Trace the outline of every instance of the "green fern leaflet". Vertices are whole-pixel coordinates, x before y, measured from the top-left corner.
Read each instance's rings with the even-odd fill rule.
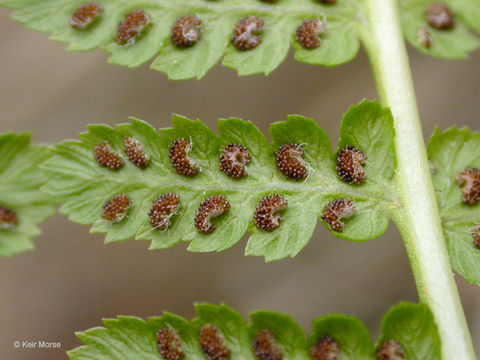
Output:
[[[370,44],[370,29],[368,9],[362,0],[340,0],[333,4],[327,4],[314,0],[281,0],[275,1],[249,0],[224,0],[220,1],[198,0],[144,0],[140,1],[122,0],[0,0],[0,4],[14,10],[12,17],[31,29],[51,33],[52,40],[69,43],[68,50],[84,51],[100,48],[110,53],[109,63],[132,67],[136,67],[150,61],[153,69],[167,74],[169,78],[177,80],[202,77],[219,61],[243,75],[262,73],[268,74],[281,64],[292,45],[295,50],[295,57],[298,61],[314,65],[335,66],[351,60],[358,51],[360,42]],[[407,40],[423,52],[436,56],[450,58],[463,57],[480,45],[480,41],[470,31],[480,31],[480,6],[478,2],[466,0],[446,0],[454,18],[454,26],[445,30],[431,26],[426,10],[432,1],[420,1],[402,0],[400,4],[403,29]],[[242,45],[248,42],[249,46],[235,46],[235,29],[241,31]],[[254,17],[259,22],[255,25],[251,22],[243,28],[241,20]],[[190,21],[179,21],[185,16],[190,17]]]
[[[204,303],[195,305],[197,317],[190,322],[171,313],[165,313],[160,317],[153,317],[145,321],[136,317],[120,316],[116,319],[103,319],[104,327],[93,328],[76,334],[86,344],[68,352],[70,360],[157,359],[186,359],[190,360],[215,359],[282,359],[315,360],[319,359],[370,360],[377,359],[378,354],[389,353],[403,354],[408,359],[440,359],[440,341],[433,317],[427,306],[422,304],[401,303],[391,309],[382,322],[382,333],[374,347],[369,332],[357,318],[338,314],[330,314],[314,320],[311,333],[307,338],[302,329],[290,316],[270,311],[258,311],[250,314],[250,325],[237,313],[226,305],[218,306]]]

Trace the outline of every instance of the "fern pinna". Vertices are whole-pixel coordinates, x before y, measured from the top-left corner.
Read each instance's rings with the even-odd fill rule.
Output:
[[[313,320],[311,333],[306,337],[303,330],[290,316],[271,311],[258,311],[250,314],[251,325],[247,325],[243,317],[227,306],[202,303],[195,306],[197,317],[190,322],[174,314],[165,313],[160,317],[152,317],[147,320],[129,316],[120,316],[116,319],[103,319],[104,326],[77,333],[77,336],[86,344],[68,352],[69,358],[73,360],[88,359],[153,359],[176,360],[182,359],[209,360],[247,359],[272,360],[330,360],[334,359],[353,360],[363,360],[440,359],[440,341],[433,317],[427,306],[422,304],[401,303],[392,308],[383,318],[380,334],[375,346],[367,329],[357,318],[338,314],[330,314]]]
[[[41,165],[51,180],[42,188],[63,204],[59,210],[75,222],[92,225],[91,232],[106,234],[105,243],[132,239],[151,240],[150,249],[166,249],[182,241],[189,241],[188,250],[196,252],[223,251],[240,241],[246,232],[251,233],[244,254],[264,257],[268,262],[295,255],[308,243],[319,220],[339,238],[354,241],[364,241],[378,237],[386,230],[390,219],[402,227],[403,205],[400,199],[393,142],[395,135],[391,113],[375,102],[365,100],[353,107],[343,116],[337,148],[334,152],[328,136],[314,120],[293,114],[285,121],[274,123],[270,126],[271,144],[252,122],[234,118],[218,120],[218,136],[201,122],[174,115],[172,119],[173,127],[157,131],[144,121],[132,118],[130,123],[118,125],[116,129],[103,125],[91,125],[88,132],[80,135],[80,141],[65,141],[54,148],[55,156]],[[455,269],[470,282],[480,285],[480,250],[476,248],[480,218],[477,204],[480,199],[480,165],[477,149],[480,145],[477,134],[471,134],[469,130],[452,128],[443,133],[436,129],[428,146],[450,258]],[[457,164],[448,167],[445,162]]]
[[[55,201],[39,189],[48,181],[47,175],[40,171],[39,166],[51,156],[51,150],[45,146],[35,145],[30,145],[30,134],[26,133],[16,134],[12,133],[0,134],[0,256],[11,256],[34,248],[31,239],[41,233],[37,226],[55,212]]]
[[[295,51],[295,57],[298,61],[314,65],[335,66],[351,60],[357,53],[361,41],[368,49],[371,45],[371,25],[369,21],[367,1],[350,0],[334,1],[308,0],[283,0],[275,1],[253,0],[224,0],[220,1],[204,0],[145,0],[141,1],[119,0],[98,0],[94,1],[78,0],[0,0],[0,5],[14,9],[13,18],[34,30],[52,33],[52,40],[69,43],[68,50],[85,51],[99,47],[111,54],[108,61],[113,64],[136,67],[150,61],[152,69],[165,73],[169,78],[177,80],[202,77],[220,60],[224,66],[235,69],[241,76],[260,73],[269,74],[285,59],[291,46]],[[480,4],[467,0],[446,0],[442,8],[433,6],[430,0],[400,0],[400,6],[403,29],[406,39],[423,53],[446,58],[462,58],[479,46],[480,42],[470,31],[480,31]],[[451,17],[449,24],[443,25],[437,19]]]
[[[132,118],[130,124],[120,125],[115,129],[102,125],[91,125],[88,132],[80,135],[80,141],[65,141],[54,148],[55,156],[42,166],[52,180],[43,188],[63,203],[60,211],[77,223],[93,224],[91,231],[106,233],[106,243],[134,238],[151,241],[150,249],[169,248],[181,240],[190,242],[188,249],[192,251],[219,251],[227,249],[240,240],[247,231],[251,234],[246,249],[246,255],[264,256],[268,262],[295,255],[308,243],[319,218],[339,237],[355,241],[365,241],[379,236],[386,230],[389,220],[400,205],[394,189],[393,121],[390,112],[374,102],[364,101],[346,113],[342,122],[338,150],[334,152],[327,134],[311,119],[296,115],[289,116],[287,120],[271,124],[271,145],[252,122],[232,118],[218,120],[219,137],[201,122],[174,115],[172,120],[173,128],[162,129],[159,133],[143,121]],[[137,146],[132,150],[131,143]]]

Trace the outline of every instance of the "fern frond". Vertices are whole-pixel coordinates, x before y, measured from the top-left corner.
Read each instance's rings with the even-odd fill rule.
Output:
[[[453,268],[470,283],[480,285],[480,226],[480,174],[480,133],[473,133],[467,128],[459,129],[455,127],[442,131],[436,128],[428,144],[428,153],[432,168],[433,180],[436,192],[450,260]]]
[[[480,2],[468,0],[444,0],[440,1],[424,0],[400,0],[402,28],[405,36],[409,43],[422,52],[437,57],[451,59],[467,57],[469,53],[476,49],[480,46],[480,40],[477,35],[480,33]],[[433,18],[428,22],[429,12]],[[451,16],[450,22],[447,18]]]
[[[30,134],[26,133],[19,134],[8,133],[0,135],[0,256],[11,256],[15,254],[33,249],[32,238],[41,233],[37,226],[55,212],[55,203],[52,198],[41,192],[40,188],[47,182],[47,178],[39,169],[39,165],[51,157],[51,151],[47,147],[30,145]]]
[[[151,67],[176,80],[202,77],[218,62],[223,58],[223,65],[236,70],[241,76],[260,73],[269,74],[283,61],[292,45],[297,60],[308,64],[334,66],[350,61],[358,52],[360,41],[370,42],[370,27],[364,2],[356,0],[344,0],[329,4],[314,0],[281,0],[272,2],[259,0],[226,0],[220,1],[198,0],[95,0],[0,0],[0,5],[14,10],[12,17],[31,29],[51,33],[52,40],[69,43],[68,50],[88,51],[99,47],[110,53],[109,63],[131,67],[136,67],[153,60]],[[469,30],[480,31],[480,5],[476,2],[465,0],[447,0],[455,17],[455,27],[447,30],[437,30],[428,24],[425,9],[432,1],[400,0],[402,21],[406,38],[422,52],[441,57],[463,57],[480,45],[480,41]],[[236,24],[242,19],[253,15],[263,24],[256,33],[252,26],[242,40],[249,40],[258,36],[253,47],[244,47],[240,50],[233,46],[232,38]],[[125,27],[120,26],[133,11],[142,11],[143,21],[129,21],[131,33],[126,37]],[[182,29],[174,34],[173,28],[183,16],[196,17],[194,22],[185,22]],[[94,9],[79,11],[87,4],[96,4]],[[189,38],[178,42],[178,36]],[[310,21],[309,26],[303,26],[305,21]],[[425,45],[425,36],[430,42]]]
[[[171,360],[176,359],[238,359],[309,360],[314,359],[371,360],[381,358],[379,353],[396,350],[398,355],[403,354],[405,359],[440,359],[440,341],[433,317],[427,306],[422,304],[401,303],[391,309],[382,321],[382,333],[375,348],[367,329],[357,318],[338,314],[330,314],[315,320],[310,334],[307,338],[302,329],[290,316],[271,311],[258,311],[250,314],[250,325],[237,313],[226,305],[219,306],[203,303],[195,306],[197,317],[190,322],[171,313],[165,313],[160,317],[152,317],[146,321],[136,317],[120,316],[116,319],[104,319],[104,326],[77,333],[78,337],[86,344],[68,352],[70,360],[157,359]]]
[[[64,203],[59,211],[69,216],[70,220],[83,224],[93,224],[92,232],[106,233],[106,243],[134,238],[152,241],[150,249],[168,248],[181,240],[190,242],[188,249],[192,251],[222,251],[237,243],[247,231],[251,234],[245,255],[263,256],[269,261],[295,255],[308,243],[320,216],[337,237],[355,241],[365,241],[379,236],[385,231],[392,213],[399,205],[395,195],[393,179],[395,171],[393,144],[394,131],[391,113],[375,102],[365,101],[349,110],[343,118],[339,148],[334,155],[328,135],[312,120],[296,115],[289,116],[287,121],[271,124],[270,133],[273,141],[271,145],[253,123],[234,118],[218,120],[219,137],[201,122],[174,115],[172,120],[173,128],[163,129],[158,133],[145,122],[132,118],[130,124],[119,125],[116,129],[103,125],[91,125],[88,132],[80,135],[80,141],[65,141],[54,148],[56,156],[43,165],[51,180],[44,189]],[[126,154],[125,139],[135,139],[142,147],[149,165],[140,169]],[[245,176],[236,178],[227,171],[235,164],[226,162],[222,172],[221,157],[233,160]],[[242,163],[238,153],[241,146],[249,153],[249,160]],[[355,151],[367,158],[363,167],[355,158]],[[337,169],[342,148],[343,169]],[[124,194],[128,198],[118,199],[112,203],[114,197]],[[103,150],[107,140],[109,152]]]
[[[301,61],[332,66],[348,61],[357,53],[359,43],[357,29],[361,22],[357,1],[344,1],[334,6],[326,6],[310,0],[283,0],[274,4],[257,0],[240,1],[236,0],[218,1],[196,0],[144,0],[140,1],[96,0],[103,10],[94,21],[84,28],[72,28],[69,21],[77,9],[89,1],[83,0],[22,0],[18,1],[2,0],[0,5],[14,9],[13,18],[34,30],[52,33],[53,40],[69,43],[69,50],[90,50],[100,47],[111,54],[109,62],[134,68],[153,59],[152,68],[166,74],[172,79],[200,78],[223,57],[223,64],[238,71],[242,75],[261,73],[268,74],[283,61],[289,50],[296,30],[305,19],[318,19],[326,22],[326,30],[321,39],[322,46],[308,51],[297,47],[297,58]],[[262,44],[249,51],[241,51],[233,47],[230,40],[236,24],[241,18],[255,16],[266,23],[260,35]],[[171,29],[179,18],[189,14],[194,15],[201,21],[200,38],[190,47],[176,47],[171,39]],[[120,44],[115,41],[119,25],[126,15],[136,9],[142,10],[150,19],[150,24],[127,44]]]

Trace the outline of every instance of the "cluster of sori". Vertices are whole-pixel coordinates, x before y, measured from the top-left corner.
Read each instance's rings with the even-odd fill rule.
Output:
[[[204,324],[198,332],[198,342],[200,349],[207,360],[227,360],[231,359],[231,351],[226,340],[219,329],[214,324]],[[260,360],[284,360],[284,356],[282,347],[278,345],[273,331],[269,329],[264,329],[259,331],[251,345],[254,356]],[[169,327],[164,327],[158,331],[156,335],[157,341],[157,349],[163,359],[170,360],[180,360],[185,358],[185,353],[178,335],[175,330]],[[337,360],[341,359],[341,348],[338,342],[330,336],[320,336],[310,349],[310,353],[312,360]],[[405,353],[402,347],[398,341],[389,339],[383,342],[379,347],[376,354],[377,360],[398,360],[405,359]]]
[[[309,175],[310,168],[304,157],[304,150],[299,144],[291,143],[280,146],[275,153],[277,167],[279,171],[289,179],[306,181]],[[364,182],[366,178],[365,173],[366,157],[362,151],[352,145],[347,145],[338,152],[336,171],[341,180],[349,184],[359,185]],[[265,231],[272,231],[280,226],[283,219],[278,213],[287,208],[288,202],[280,193],[263,197],[256,207],[253,218],[256,227]],[[241,144],[229,143],[221,152],[219,160],[219,170],[229,177],[238,180],[247,176],[247,166],[251,160],[251,156],[247,148]],[[199,232],[205,234],[213,232],[216,227],[210,220],[228,212],[231,206],[225,195],[213,195],[201,202],[194,219],[195,226]],[[153,202],[149,213],[150,223],[154,229],[167,230],[171,223],[170,219],[177,213],[180,205],[180,197],[172,191],[161,195]],[[191,178],[195,177],[200,169],[198,165],[190,156],[193,148],[193,142],[179,137],[172,144],[169,149],[169,156],[173,169],[180,175]],[[356,210],[354,202],[349,198],[333,200],[324,207],[323,211],[322,220],[329,224],[333,231],[342,232],[344,226],[342,219],[352,216]],[[131,199],[123,193],[114,196],[104,204],[102,218],[112,223],[117,223],[123,220],[132,204]],[[110,142],[106,140],[97,144],[94,148],[94,157],[98,164],[112,171],[116,171],[125,166],[121,156],[113,150]],[[149,164],[149,159],[145,152],[142,144],[136,139],[132,137],[123,137],[124,151],[129,160],[137,167],[141,169],[146,168]]]
[[[462,195],[461,200],[468,206],[472,206],[477,204],[480,200],[480,170],[477,168],[467,168],[457,176],[458,185],[462,187]],[[472,231],[473,241],[476,247],[480,248],[480,223],[478,223]]]
[[[0,229],[9,229],[11,230],[16,228],[18,224],[18,220],[17,215],[13,210],[7,207],[0,205]]]
[[[418,41],[427,49],[431,48],[434,42],[431,30],[438,30],[443,31],[453,29],[455,25],[454,13],[445,3],[435,2],[427,5],[424,12],[425,25],[418,29],[417,33]],[[251,15],[241,18],[235,25],[231,37],[231,43],[237,50],[244,51],[254,49],[262,43],[262,35],[266,29],[266,25],[264,19]],[[203,30],[203,24],[198,15],[187,14],[178,18],[172,26],[170,35],[172,43],[179,48],[191,47],[200,40]],[[136,9],[127,14],[118,26],[114,40],[121,45],[133,45],[138,37],[144,32],[151,23],[151,18],[144,10]],[[322,41],[322,36],[326,30],[326,19],[313,18],[304,20],[302,24],[296,30],[296,41],[306,49],[313,49],[319,47]],[[79,30],[85,29],[102,17],[105,8],[98,2],[89,2],[79,6],[72,15],[70,19],[70,24],[72,28]],[[336,0],[317,0],[318,3],[331,5],[336,3]],[[266,3],[275,4],[280,0],[258,0]]]
[[[294,143],[280,145],[275,153],[277,168],[287,178],[297,180],[306,180],[309,175],[309,165],[304,158],[304,151],[301,145]],[[367,160],[365,154],[359,149],[351,145],[345,145],[338,153],[336,171],[340,179],[346,183],[358,185],[364,182],[366,178],[364,166]],[[219,170],[229,177],[237,180],[248,176],[247,167],[251,160],[251,156],[247,148],[241,144],[229,143],[221,152],[219,160]],[[169,148],[169,157],[173,168],[178,174],[188,177],[195,177],[200,170],[198,165],[191,157],[193,142],[184,138],[177,138]],[[94,149],[95,158],[98,164],[113,171],[122,168],[124,163],[120,155],[113,151],[110,142],[106,140],[96,145]],[[124,137],[124,150],[130,161],[139,168],[144,168],[148,166],[149,160],[141,143],[133,137]]]
[[[124,163],[122,159],[118,154],[114,152],[109,141],[103,141],[95,146],[94,151],[95,158],[98,164],[111,170],[117,170],[123,167]],[[125,153],[131,162],[136,166],[140,168],[144,168],[148,166],[149,160],[145,152],[142,144],[134,138],[130,137],[124,137],[124,149]]]
[[[445,4],[438,2],[427,4],[425,11],[425,15],[426,25],[418,30],[417,34],[418,40],[424,47],[428,49],[433,46],[434,42],[430,29],[442,31],[450,30],[454,28],[455,24],[455,20],[453,11]]]
[[[266,28],[264,19],[251,15],[241,18],[235,25],[231,37],[231,44],[240,51],[247,51],[255,48],[262,43],[262,35]],[[187,14],[178,18],[172,26],[170,36],[172,43],[179,48],[185,48],[193,46],[200,40],[203,30],[203,24],[198,15]],[[138,38],[143,34],[151,23],[151,18],[144,10],[136,9],[127,14],[118,26],[114,40],[120,45],[133,45]],[[324,20],[316,19],[307,19],[298,27],[296,39],[299,44],[308,50],[318,47],[321,42],[321,35],[326,31],[326,24]],[[70,19],[70,26],[79,31],[90,27],[104,15],[104,7],[98,2],[89,2],[79,6],[72,15]],[[318,3],[333,4],[337,0],[319,0]],[[260,0],[269,3],[276,3],[276,0]]]

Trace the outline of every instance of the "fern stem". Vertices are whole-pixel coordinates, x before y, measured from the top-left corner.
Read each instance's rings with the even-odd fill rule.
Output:
[[[399,19],[397,0],[366,0],[370,30],[363,39],[371,60],[376,79],[379,96],[382,102],[391,108],[395,121],[396,136],[395,141],[398,165],[398,183],[405,210],[395,220],[403,237],[414,275],[420,299],[429,305],[434,315],[442,341],[442,359],[475,359],[474,349],[450,265],[446,248],[428,162],[408,59]]]

